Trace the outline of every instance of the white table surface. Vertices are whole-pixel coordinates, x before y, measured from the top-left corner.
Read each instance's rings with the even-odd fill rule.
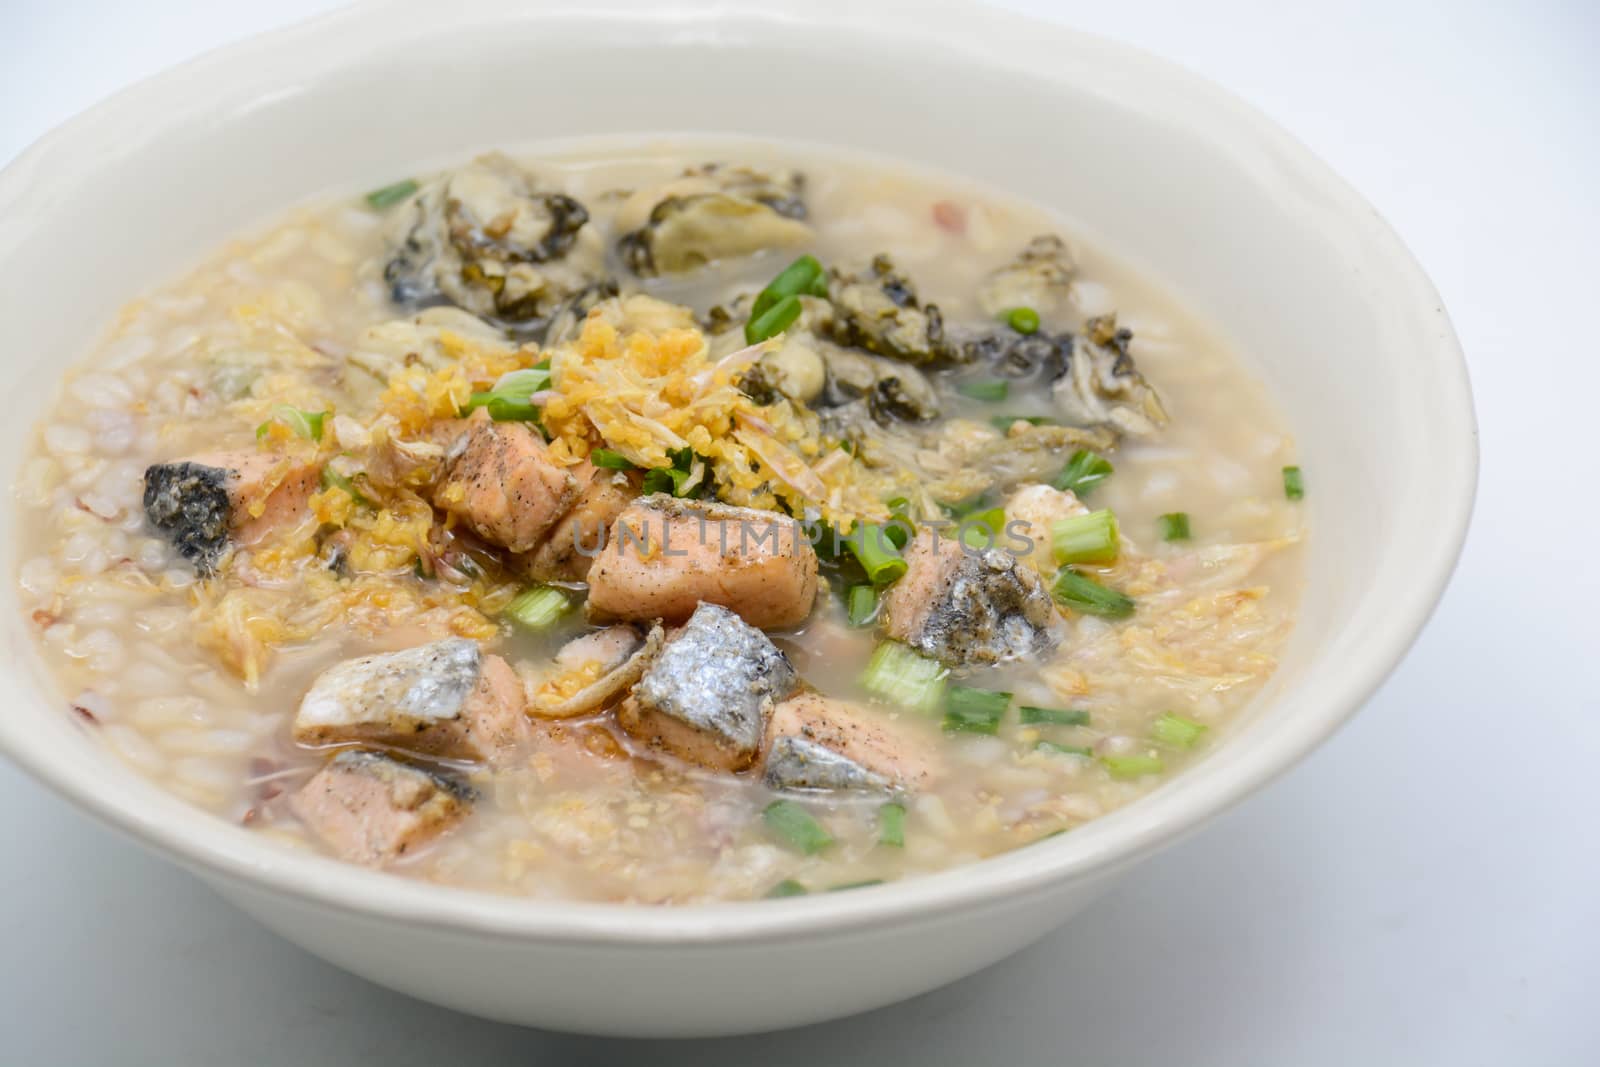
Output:
[[[1411,656],[1356,722],[1292,774],[1135,873],[1118,891],[1027,952],[950,988],[848,1021],[755,1039],[649,1044],[590,1040],[493,1025],[412,1001],[335,970],[254,925],[193,880],[83,817],[7,766],[0,776],[0,1061],[21,1064],[535,1063],[874,1064],[1600,1064],[1600,631],[1592,604],[1600,592],[1595,329],[1587,314],[1600,304],[1600,64],[1600,4],[1331,2],[1314,13],[1284,2],[1010,2],[1166,55],[1231,87],[1286,125],[1368,195],[1411,245],[1440,287],[1469,355],[1482,423],[1483,468],[1476,522],[1455,582]],[[334,6],[329,0],[286,0],[237,6],[213,0],[0,0],[0,163],[58,122],[122,86],[215,45]]]

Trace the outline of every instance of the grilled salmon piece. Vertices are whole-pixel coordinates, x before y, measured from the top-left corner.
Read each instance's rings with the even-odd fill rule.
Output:
[[[322,842],[345,860],[369,866],[381,866],[411,854],[467,817],[476,795],[471,788],[455,779],[377,753],[351,750],[339,753],[288,800],[290,808]]]
[[[883,597],[882,616],[887,634],[950,666],[994,664],[1054,650],[1063,635],[1063,623],[1039,574],[1002,549],[974,550],[924,529],[906,549],[907,571]]]
[[[769,512],[680,499],[657,493],[637,501],[619,515],[602,550],[590,570],[588,607],[592,618],[683,622],[703,603],[719,605],[738,613],[750,625],[765,629],[798,625],[810,615],[816,595],[818,566],[816,554],[797,523]]]
[[[523,686],[515,671],[501,657],[483,654],[475,641],[451,638],[399,651],[361,657],[336,665],[319,675],[302,701],[294,723],[294,740],[309,745],[347,743],[380,744],[421,754],[498,763],[519,751],[529,738]]]
[[[639,495],[641,474],[597,468],[585,461],[571,470],[581,489],[575,503],[551,528],[541,545],[532,552],[518,558],[517,562],[528,577],[540,582],[580,582],[586,579],[596,556],[603,545],[614,522]]]
[[[728,609],[712,604],[701,604],[683,628],[670,638],[634,687],[632,695],[619,706],[616,718],[625,731],[647,746],[709,768],[738,772],[757,761],[771,708],[794,688],[797,676],[783,653],[761,632]]]
[[[314,462],[251,450],[199,454],[187,459],[152,465],[146,470],[143,502],[147,518],[202,575],[211,575],[231,544],[250,545],[275,527],[296,522],[306,513],[308,500],[317,489],[321,466]]]
[[[579,497],[579,483],[566,469],[554,462],[540,436],[522,422],[494,422],[485,408],[478,409],[468,420],[465,428],[450,447],[443,475],[434,493],[434,504],[461,519],[484,540],[515,552],[531,552]]]
[[[831,790],[914,790],[932,781],[938,762],[934,750],[922,740],[871,711],[846,702],[808,692],[795,695],[775,706],[768,725],[763,778],[774,789]]]

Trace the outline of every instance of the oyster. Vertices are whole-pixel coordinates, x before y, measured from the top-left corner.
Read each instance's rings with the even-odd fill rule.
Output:
[[[913,364],[960,361],[966,357],[964,351],[947,338],[941,312],[935,304],[921,304],[910,280],[897,272],[889,256],[881,254],[874,258],[867,272],[851,274],[834,271],[829,285],[834,314],[828,327],[830,338],[844,345],[862,348],[872,353]]]
[[[391,253],[383,274],[396,303],[406,306],[446,301],[481,316],[520,324],[534,322],[553,314],[560,304],[600,280],[601,250],[597,238],[585,240],[584,228],[590,215],[582,203],[562,193],[538,191],[533,177],[504,155],[491,153],[428,184],[398,212],[391,233]]]
[[[978,302],[983,311],[990,316],[997,316],[1011,309],[1025,307],[1041,312],[1056,310],[1066,303],[1075,269],[1075,263],[1065,243],[1056,235],[1042,235],[1035,238],[1011,261],[991,273],[978,290]]]
[[[646,277],[692,271],[713,262],[749,255],[770,248],[791,247],[809,242],[813,232],[804,222],[807,212],[803,198],[804,176],[793,171],[772,175],[754,169],[713,163],[689,170],[682,177],[661,187],[635,195],[619,214],[619,225],[627,230],[619,240],[618,251],[625,264],[638,275]],[[633,224],[630,216],[648,202],[648,216]]]
[[[1148,436],[1166,424],[1168,417],[1158,395],[1136,368],[1129,352],[1132,331],[1117,326],[1114,314],[1089,320],[1073,351],[1064,374],[1055,380],[1051,390],[1055,405],[1066,421],[1078,426],[1107,427],[1131,436]]]

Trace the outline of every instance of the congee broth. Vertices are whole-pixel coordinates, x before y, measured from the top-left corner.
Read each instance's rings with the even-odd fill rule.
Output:
[[[1075,239],[1056,216],[993,191],[879,160],[727,140],[593,145],[531,155],[493,154],[299,208],[126,307],[101,346],[71,372],[17,481],[24,549],[17,581],[69,713],[139,771],[195,804],[279,842],[420,879],[537,897],[663,904],[790,895],[908,878],[1027,845],[1125,806],[1206,754],[1273,670],[1299,595],[1302,481],[1284,423],[1226,345],[1149,282]]]

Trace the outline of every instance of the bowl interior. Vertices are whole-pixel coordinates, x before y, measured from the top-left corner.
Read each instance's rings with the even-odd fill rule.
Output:
[[[493,146],[607,134],[720,133],[817,142],[887,155],[976,179],[1052,207],[1081,235],[1153,276],[1223,330],[1281,406],[1297,436],[1308,485],[1309,578],[1295,634],[1274,682],[1228,746],[1145,801],[1041,847],[889,889],[779,905],[630,913],[625,929],[643,937],[725,936],[903,907],[947,905],[988,892],[1082,874],[1150,849],[1287,767],[1351,713],[1404,652],[1441,591],[1464,533],[1475,475],[1474,431],[1465,375],[1449,324],[1429,283],[1373,211],[1296,143],[1220,90],[1168,65],[1105,42],[978,8],[776,2],[758,13],[653,7],[641,0],[535,10],[508,1],[457,11],[420,3],[370,5],[205,58],[104,104],[46,140],[0,177],[1,377],[17,415],[0,428],[0,468],[15,473],[38,413],[56,393],[60,365],[82,358],[119,306],[240,231],[323,189],[374,187],[429,160],[450,161]],[[189,808],[130,773],[66,716],[39,666],[9,577],[0,614],[6,637],[1,681],[9,698],[0,744],[33,772],[108,819],[200,867],[427,919],[604,934],[621,928],[612,908],[521,903],[404,882],[281,851]],[[9,575],[15,574],[15,539],[9,515],[2,533]]]

